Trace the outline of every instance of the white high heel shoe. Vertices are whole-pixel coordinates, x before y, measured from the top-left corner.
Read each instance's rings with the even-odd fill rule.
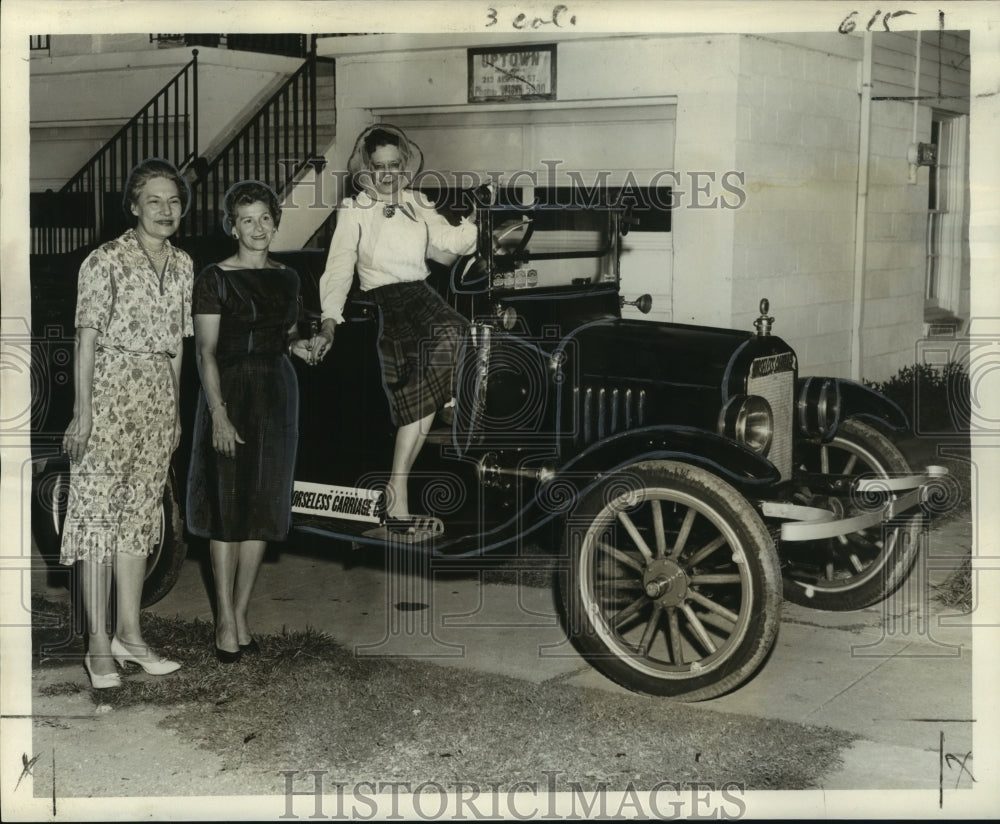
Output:
[[[118,671],[108,674],[98,674],[93,671],[91,665],[91,657],[88,651],[84,658],[84,664],[93,688],[98,689],[112,688],[121,686],[121,679]]]
[[[127,662],[134,662],[143,668],[148,674],[157,675],[166,675],[179,669],[181,664],[162,657],[155,661],[149,661],[138,657],[130,651],[115,635],[111,641],[111,652],[116,661],[120,666],[124,666]]]

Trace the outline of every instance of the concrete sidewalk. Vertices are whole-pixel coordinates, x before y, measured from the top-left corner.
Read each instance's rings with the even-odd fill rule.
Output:
[[[936,527],[929,534],[928,546],[907,584],[885,603],[854,613],[822,613],[785,603],[780,633],[773,654],[755,678],[734,693],[699,705],[731,713],[827,726],[855,733],[861,740],[846,754],[843,768],[822,781],[825,789],[938,789],[943,751],[963,756],[972,750],[971,633],[968,616],[948,617],[951,611],[930,598],[930,585],[940,582],[969,551],[972,527],[967,518]],[[560,626],[553,591],[532,586],[484,583],[481,575],[420,569],[428,562],[411,555],[393,556],[387,565],[383,552],[317,544],[305,551],[288,544],[275,562],[266,562],[261,571],[251,612],[255,633],[312,628],[328,633],[361,656],[416,657],[444,665],[504,674],[536,682],[556,680],[624,694],[576,653]],[[212,621],[204,557],[190,557],[174,590],[151,610],[162,615]],[[970,787],[969,778],[949,765],[948,786]]]

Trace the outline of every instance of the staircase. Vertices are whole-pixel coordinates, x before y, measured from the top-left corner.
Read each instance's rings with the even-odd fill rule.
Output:
[[[67,252],[120,234],[126,225],[121,203],[129,172],[141,160],[151,157],[160,157],[170,160],[181,170],[197,156],[198,114],[197,48],[191,60],[57,192],[33,193],[30,200],[30,221],[32,236],[32,254],[53,254]]]
[[[259,180],[274,189],[281,199],[300,174],[311,166],[323,165],[322,155],[317,150],[331,143],[335,133],[334,67],[332,62],[311,55],[222,149],[212,162],[197,161],[193,164],[194,192],[192,207],[181,229],[182,236],[209,235],[221,231],[224,195],[235,182],[250,179]]]
[[[197,49],[193,50],[191,60],[57,192],[33,193],[31,199],[32,255],[59,254],[98,243],[119,235],[128,225],[120,204],[130,168],[146,157],[165,157],[180,169],[192,186],[192,204],[179,233],[179,237],[216,236],[221,232],[223,196],[232,184],[240,180],[257,179],[272,187],[281,198],[303,172],[323,167],[322,151],[334,138],[336,123],[334,62],[316,57],[314,46],[303,63],[259,109],[255,115],[210,159],[200,156],[197,145],[198,123]]]

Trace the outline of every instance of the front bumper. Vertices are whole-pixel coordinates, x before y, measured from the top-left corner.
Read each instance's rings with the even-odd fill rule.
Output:
[[[782,541],[808,541],[832,538],[861,531],[891,520],[911,509],[927,502],[930,491],[949,472],[945,467],[929,466],[922,472],[904,476],[883,478],[873,477],[860,478],[853,487],[851,495],[852,503],[861,511],[846,517],[840,517],[832,510],[777,501],[765,501],[760,504],[764,517],[787,520],[781,526],[780,537]]]

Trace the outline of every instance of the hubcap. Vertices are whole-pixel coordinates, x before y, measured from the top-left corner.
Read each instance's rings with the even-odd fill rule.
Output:
[[[656,600],[663,606],[677,606],[683,603],[687,593],[688,583],[688,578],[682,567],[674,561],[666,559],[658,559],[649,564],[644,572],[643,579],[644,590],[649,598]]]

